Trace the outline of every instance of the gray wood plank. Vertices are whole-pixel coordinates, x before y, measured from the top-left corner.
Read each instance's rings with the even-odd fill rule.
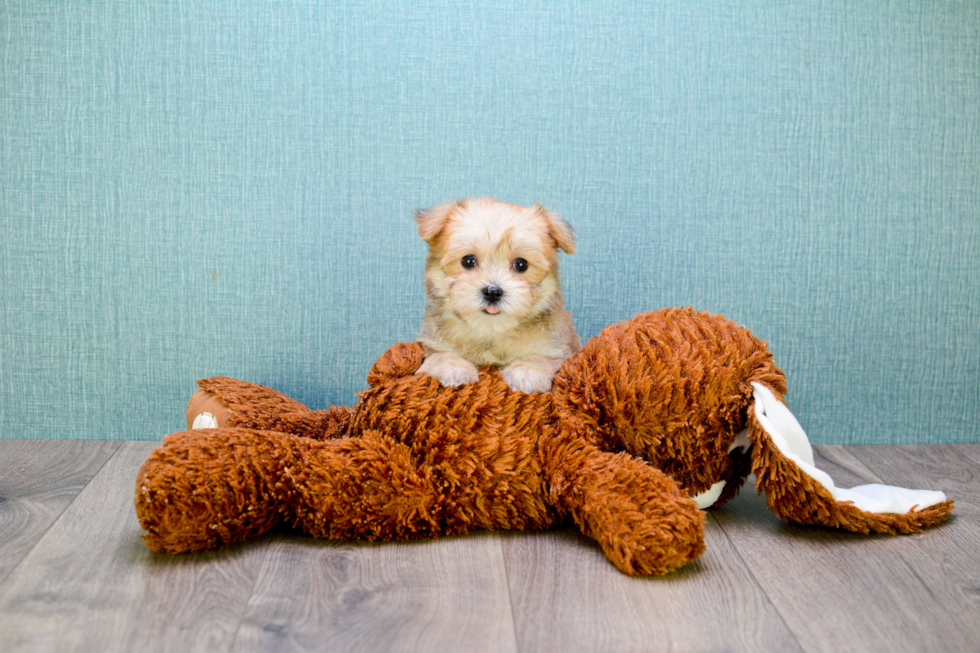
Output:
[[[750,487],[728,506],[708,513],[706,554],[696,562],[664,578],[636,579],[623,575],[608,562],[597,545],[571,528],[535,533],[490,533],[432,541],[376,544],[327,542],[282,534],[208,554],[177,556],[151,554],[142,544],[132,504],[134,473],[155,443],[37,442],[0,441],[1,516],[11,503],[30,511],[0,528],[0,566],[17,557],[0,586],[0,651],[43,650],[342,650],[766,650],[789,651],[907,650],[980,651],[980,445],[909,447],[816,447],[817,464],[844,486],[873,481],[943,490],[958,502],[950,523],[917,536],[867,536],[779,522]],[[31,542],[20,555],[7,556],[13,542]]]
[[[10,575],[0,591],[0,629],[3,651],[222,651],[230,647],[266,550],[262,541],[205,554],[174,556],[150,553],[139,538],[141,532],[132,503],[136,470],[157,442],[130,442],[123,444]]]
[[[235,644],[235,651],[307,651],[326,650],[359,651],[514,651],[516,644],[499,533],[481,533],[468,536],[400,543],[332,542],[296,537],[280,538],[272,546],[261,571]]]
[[[766,507],[764,499],[749,488],[728,505],[715,511],[716,519],[802,646],[808,651],[980,651],[980,614],[977,610],[977,595],[968,589],[979,587],[977,554],[980,543],[971,502],[975,505],[980,474],[975,466],[942,447],[921,447],[915,456],[905,456],[895,447],[816,447],[817,466],[828,471],[840,486],[876,482],[946,491],[957,500],[957,516],[944,525],[913,536],[862,535],[828,528],[803,526],[779,521]]]
[[[706,553],[694,562],[664,577],[634,578],[621,573],[606,558],[597,544],[571,527],[546,532],[508,534],[504,545],[519,647],[522,651],[696,651],[701,650],[797,652],[801,649],[711,516],[706,524]]]
[[[962,455],[968,457],[976,464],[980,464],[980,443],[974,443],[972,444],[967,444],[951,445],[957,455]]]
[[[24,440],[2,439],[0,443],[0,550],[0,588],[3,581],[121,445],[120,441],[66,440]]]
[[[951,650],[980,651],[980,444],[958,444],[938,446],[910,445],[882,447],[854,447],[854,455],[876,473],[885,483],[942,490],[956,502],[949,522],[916,546],[903,547],[897,551],[895,564],[912,569],[927,594],[922,598],[946,608],[943,638]]]

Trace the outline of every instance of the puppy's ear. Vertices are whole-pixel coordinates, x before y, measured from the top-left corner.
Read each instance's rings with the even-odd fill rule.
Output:
[[[418,225],[418,232],[422,239],[430,243],[441,233],[453,211],[462,206],[460,202],[455,202],[441,204],[431,208],[416,211],[414,215],[416,221]]]
[[[575,250],[575,235],[571,226],[561,217],[549,211],[539,204],[535,204],[535,208],[538,214],[544,218],[548,226],[549,232],[552,237],[563,251],[568,254],[573,254]]]

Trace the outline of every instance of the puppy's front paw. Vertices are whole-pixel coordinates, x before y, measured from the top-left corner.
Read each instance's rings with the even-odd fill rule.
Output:
[[[437,380],[444,386],[454,387],[469,383],[476,383],[479,379],[479,374],[476,366],[459,356],[449,353],[435,353],[428,356],[415,374],[425,374]]]
[[[520,361],[516,361],[501,369],[500,373],[510,388],[528,393],[535,392],[547,392],[551,389],[554,370],[551,364]]]

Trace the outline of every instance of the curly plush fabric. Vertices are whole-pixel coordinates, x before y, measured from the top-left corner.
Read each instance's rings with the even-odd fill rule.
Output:
[[[787,385],[765,344],[731,321],[686,309],[666,309],[606,328],[561,368],[550,393],[524,393],[510,389],[494,367],[482,368],[478,383],[447,389],[428,376],[414,374],[424,357],[416,343],[395,344],[373,367],[356,406],[314,411],[270,389],[222,377],[204,380],[188,408],[188,424],[205,408],[214,414],[220,428],[169,435],[140,468],[136,484],[136,507],[149,549],[176,553],[214,548],[261,534],[281,521],[321,538],[412,539],[458,534],[477,529],[538,529],[570,519],[595,540],[618,569],[633,575],[663,574],[694,559],[703,552],[703,515],[693,497],[717,490],[716,506],[737,494],[751,466],[776,513],[785,518],[861,531],[911,532],[942,520],[953,505],[943,497],[924,509],[880,516],[838,501],[773,444],[782,436],[769,433],[753,411],[755,389],[764,385],[780,402]]]

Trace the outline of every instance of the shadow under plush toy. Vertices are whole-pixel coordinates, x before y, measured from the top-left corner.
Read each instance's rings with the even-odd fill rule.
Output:
[[[208,549],[256,536],[283,521],[319,538],[396,540],[458,534],[478,529],[539,529],[570,519],[598,543],[619,570],[636,575],[667,573],[703,553],[703,508],[733,498],[751,469],[772,510],[783,519],[862,532],[911,533],[944,520],[953,504],[940,492],[871,485],[843,490],[814,465],[808,438],[783,402],[785,379],[764,343],[730,320],[685,309],[664,309],[606,328],[561,367],[550,393],[524,393],[510,389],[495,368],[482,368],[479,382],[451,389],[415,372],[424,359],[419,344],[396,344],[374,364],[357,406],[314,411],[268,388],[221,377],[205,380],[188,406],[188,423],[207,421],[221,428],[196,429],[168,436],[141,466],[136,483],[136,508],[150,550],[176,553]]]

